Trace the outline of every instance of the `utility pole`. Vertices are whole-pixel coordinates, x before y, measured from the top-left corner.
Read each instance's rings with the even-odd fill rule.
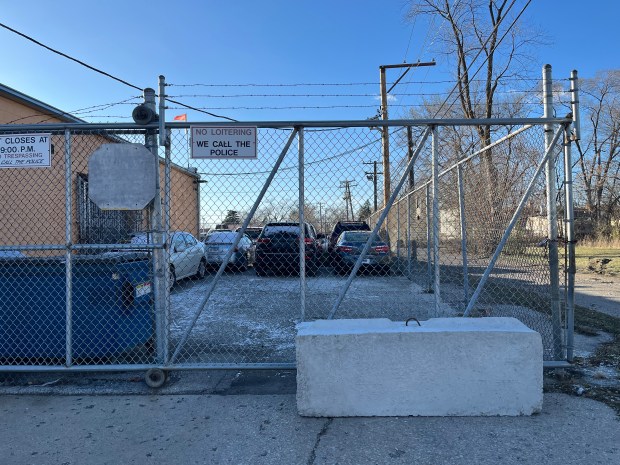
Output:
[[[352,181],[348,180],[343,180],[345,181],[341,181],[340,188],[344,188],[344,194],[343,198],[345,201],[346,219],[349,220],[349,219],[354,220],[355,218],[353,210],[352,202],[352,198],[350,189],[351,185],[355,186],[358,184],[352,184]],[[349,210],[351,214],[351,218],[349,218]]]
[[[374,212],[376,212],[378,207],[377,202],[377,195],[378,191],[377,187],[378,181],[378,174],[384,174],[377,171],[377,161],[370,162],[363,162],[363,164],[368,165],[373,165],[373,172],[364,172],[368,180],[373,181],[374,185]]]
[[[408,64],[407,63],[391,65],[380,65],[381,117],[384,121],[388,121],[388,94],[413,67],[432,66],[436,64],[434,60],[431,62],[420,62]],[[390,171],[389,164],[389,126],[382,126],[382,152],[384,188],[383,195],[383,205],[387,205],[389,199],[391,194]],[[392,85],[388,91],[387,88],[385,70],[395,68],[407,68],[399,78]]]

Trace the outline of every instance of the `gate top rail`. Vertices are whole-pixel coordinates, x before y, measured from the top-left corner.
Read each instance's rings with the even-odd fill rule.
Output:
[[[326,121],[264,121],[254,122],[250,121],[236,122],[202,121],[190,122],[166,122],[166,127],[173,128],[186,128],[192,125],[212,125],[233,127],[238,126],[255,126],[259,128],[286,129],[297,127],[319,127],[324,128],[359,127],[442,126],[487,126],[525,124],[537,125],[550,124],[563,124],[572,123],[572,117],[562,118],[497,118],[475,119],[410,119],[388,120],[348,120]],[[133,123],[54,123],[19,125],[14,124],[6,125],[0,125],[0,131],[30,130],[38,132],[67,130],[136,130],[159,129],[159,123],[155,122],[145,125],[140,125]]]

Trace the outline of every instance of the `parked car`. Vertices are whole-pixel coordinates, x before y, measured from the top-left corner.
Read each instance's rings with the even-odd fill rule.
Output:
[[[275,222],[266,224],[256,242],[255,270],[258,276],[262,276],[270,272],[277,272],[291,274],[299,273],[300,261],[299,262],[300,252],[301,229],[299,223],[289,222]],[[305,267],[307,275],[315,275],[319,267],[320,252],[315,229],[310,223],[304,223],[305,263]]]
[[[192,276],[202,279],[206,274],[206,262],[204,245],[195,238],[190,232],[178,231],[170,234],[169,247],[170,256],[169,267],[169,287],[172,288],[178,280]],[[134,233],[131,238],[130,243],[138,245],[152,243],[152,238],[150,233]]]
[[[350,272],[356,263],[364,247],[372,233],[368,231],[345,231],[340,236],[336,242],[334,249],[334,257],[333,266],[335,274],[344,274]],[[376,271],[385,274],[390,274],[392,258],[388,244],[377,235],[366,255],[363,257],[360,271]]]
[[[329,254],[333,254],[336,243],[341,234],[346,231],[371,231],[370,227],[366,222],[362,221],[338,221],[334,226],[329,236],[328,249]]]
[[[247,227],[245,233],[251,240],[254,244],[256,241],[262,231],[262,227]],[[237,228],[237,232],[241,230],[241,228]]]
[[[207,234],[204,241],[206,252],[206,257],[207,265],[221,265],[228,252],[232,246],[239,232],[227,231],[215,231]],[[244,234],[237,245],[227,263],[227,264],[240,270],[244,270],[254,263],[254,245],[249,237]]]

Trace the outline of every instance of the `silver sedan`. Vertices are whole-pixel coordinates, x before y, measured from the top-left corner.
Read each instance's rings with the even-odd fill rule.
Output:
[[[206,249],[206,255],[207,265],[220,266],[234,242],[239,232],[229,231],[215,231],[208,234],[204,241]],[[227,265],[243,271],[254,262],[254,246],[250,238],[244,234],[228,260]]]

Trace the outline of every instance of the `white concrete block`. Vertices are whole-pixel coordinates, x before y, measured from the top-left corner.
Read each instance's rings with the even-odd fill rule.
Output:
[[[405,322],[394,322],[386,319],[324,320],[300,323],[297,327],[296,346],[297,368],[297,404],[299,415],[325,417],[356,416],[450,416],[529,415],[541,411],[543,396],[543,357],[541,336],[514,318],[437,318],[421,322],[421,327],[414,321],[405,326]]]

